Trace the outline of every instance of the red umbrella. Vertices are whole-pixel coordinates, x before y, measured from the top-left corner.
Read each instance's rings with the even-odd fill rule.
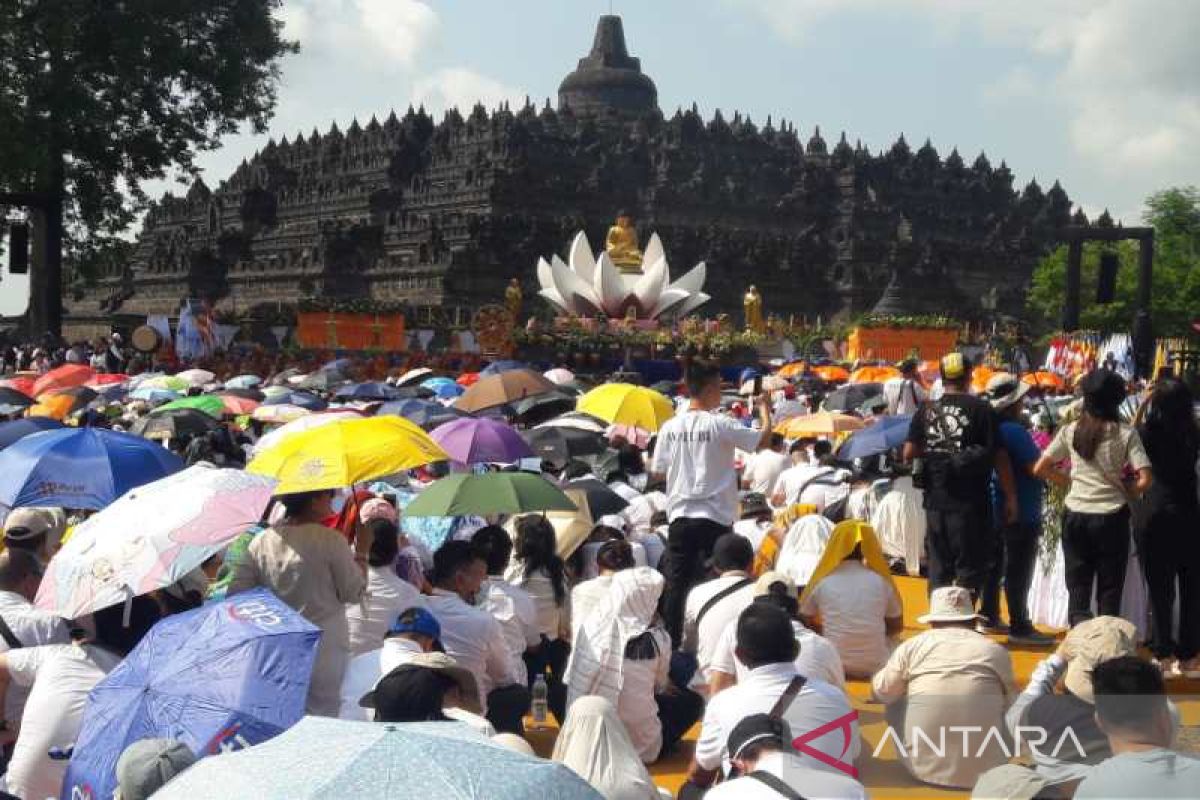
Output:
[[[252,399],[235,395],[227,394],[221,394],[217,396],[222,400],[226,413],[233,415],[247,415],[252,413],[260,404],[260,403]]]
[[[460,375],[456,382],[460,385],[465,387],[469,387],[478,382],[481,376],[478,372],[467,372]]]
[[[86,385],[93,388],[123,383],[129,380],[130,376],[124,374],[114,373],[101,373],[93,375]]]
[[[49,394],[84,385],[95,377],[95,373],[88,367],[83,365],[68,364],[50,371],[36,380],[32,387],[34,396]]]

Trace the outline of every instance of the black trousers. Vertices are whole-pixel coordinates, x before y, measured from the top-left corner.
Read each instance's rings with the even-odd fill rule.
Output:
[[[705,704],[703,698],[695,692],[687,689],[680,689],[675,692],[654,695],[658,706],[658,714],[662,729],[662,746],[660,757],[669,753],[687,732],[703,715]]]
[[[1006,602],[1011,633],[1016,634],[1029,633],[1033,628],[1028,611],[1028,594],[1036,562],[1041,526],[1017,523],[1003,526],[995,537],[993,566],[989,572],[983,591],[980,613],[990,621],[999,619],[999,597],[1002,580],[1006,593]]]
[[[723,534],[730,532],[732,528],[704,518],[678,518],[670,523],[666,551],[660,567],[665,579],[661,608],[665,627],[672,639],[673,647],[677,649],[681,644],[684,611],[687,594],[692,587],[704,580],[706,573],[706,561],[711,556],[715,540]]]
[[[1165,504],[1157,505],[1149,513],[1144,529],[1135,532],[1141,564],[1147,583],[1152,612],[1152,628],[1151,649],[1157,658],[1175,657],[1186,661],[1200,654],[1200,511]],[[1179,603],[1178,639],[1173,636],[1173,615],[1178,584]]]
[[[979,597],[983,591],[995,554],[995,535],[987,509],[973,509],[961,511],[927,510],[926,556],[928,565],[928,592],[951,584],[969,589],[974,597]]]
[[[524,735],[523,718],[530,708],[531,695],[527,688],[516,684],[495,688],[488,694],[487,701],[488,708],[486,717],[497,732]]]
[[[565,718],[567,690],[563,680],[566,666],[570,653],[570,645],[562,639],[550,640],[543,635],[541,643],[538,648],[526,652],[523,656],[528,676],[528,686],[531,690],[537,675],[545,673],[548,689],[548,706],[561,727]]]
[[[1066,511],[1063,518],[1062,533],[1066,583],[1068,591],[1068,619],[1071,626],[1092,618],[1092,599],[1094,590],[1098,615],[1118,617],[1128,562],[1130,539],[1130,512],[1126,506],[1119,511],[1108,514],[1092,514]]]

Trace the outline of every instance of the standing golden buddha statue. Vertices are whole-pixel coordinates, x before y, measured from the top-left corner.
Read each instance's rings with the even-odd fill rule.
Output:
[[[607,232],[605,250],[614,264],[623,274],[638,274],[642,272],[642,252],[639,246],[637,231],[633,224],[632,216],[627,211],[619,211],[616,222]]]
[[[766,326],[763,315],[763,304],[761,295],[753,284],[748,289],[743,299],[745,322],[745,330],[761,334],[766,333]]]
[[[505,291],[504,303],[505,307],[511,316],[514,323],[519,322],[521,309],[523,302],[523,293],[517,278],[511,278],[508,286]]]

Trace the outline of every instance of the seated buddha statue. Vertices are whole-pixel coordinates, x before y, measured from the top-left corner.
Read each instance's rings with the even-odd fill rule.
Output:
[[[610,228],[607,234],[605,250],[609,257],[622,273],[640,273],[642,264],[642,252],[639,247],[638,236],[630,215],[623,211],[618,213],[615,225]]]

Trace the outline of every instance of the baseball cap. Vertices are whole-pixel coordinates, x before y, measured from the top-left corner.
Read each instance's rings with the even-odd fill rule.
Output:
[[[426,636],[436,640],[440,639],[440,622],[425,608],[414,606],[402,612],[388,629],[387,636],[394,636],[412,633]]]
[[[1068,662],[1063,684],[1074,696],[1094,705],[1094,694],[1091,675],[1095,666],[1104,661],[1121,656],[1136,655],[1137,647],[1137,630],[1133,623],[1121,618],[1110,616],[1099,616],[1080,623],[1070,630],[1062,643],[1061,652]]]
[[[777,583],[783,584],[788,594],[794,598],[798,597],[798,592],[796,584],[791,578],[784,574],[773,570],[767,570],[759,577],[754,585],[754,597],[766,596],[771,593],[771,587]]]
[[[408,678],[407,673],[417,668],[429,669],[444,675],[453,681],[458,687],[462,706],[465,710],[475,714],[480,714],[479,693],[477,683],[473,674],[468,670],[458,665],[457,661],[448,654],[436,652],[415,654],[410,660],[394,669],[378,681],[373,689],[362,697],[359,702],[360,707],[372,709],[386,708],[395,703],[395,699],[402,690]]]
[[[376,519],[383,519],[393,523],[398,523],[398,512],[395,506],[382,497],[376,497],[368,500],[362,504],[359,510],[359,518],[362,523],[366,523]]]
[[[122,800],[146,800],[177,775],[192,766],[197,760],[195,754],[181,741],[165,738],[150,738],[134,742],[123,751],[117,762],[115,771],[119,789],[114,795]]]
[[[940,371],[941,375],[944,380],[960,380],[966,378],[971,371],[972,365],[970,361],[966,356],[959,352],[951,352],[942,357],[940,361]]]
[[[24,507],[12,510],[4,521],[4,536],[11,541],[25,541],[47,533],[49,538],[60,538],[66,529],[64,517],[47,508]]]
[[[732,730],[727,740],[727,749],[730,759],[739,758],[746,749],[753,745],[771,744],[784,751],[793,750],[790,743],[792,739],[790,727],[786,721],[764,713],[746,716]]]

